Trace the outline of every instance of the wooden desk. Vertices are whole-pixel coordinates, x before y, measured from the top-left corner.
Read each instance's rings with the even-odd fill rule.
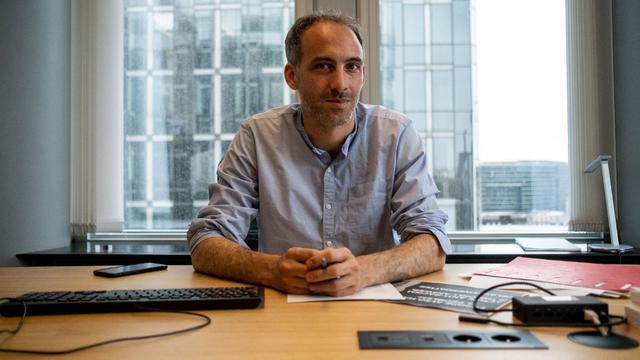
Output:
[[[640,359],[640,350],[605,350],[586,347],[572,343],[565,335],[579,328],[533,328],[534,333],[550,350],[358,350],[357,330],[420,330],[499,329],[497,325],[458,323],[457,313],[375,301],[332,302],[288,304],[286,295],[267,288],[264,308],[249,310],[202,311],[213,319],[212,325],[200,330],[170,337],[108,345],[61,357],[83,359],[230,359],[412,359],[459,358],[474,359],[552,359]],[[117,337],[134,336],[172,330],[197,324],[199,320],[172,314],[150,313],[122,313],[118,314],[98,314],[39,316],[28,317],[21,332],[13,337],[0,333],[0,346],[15,348],[63,349]],[[0,296],[15,296],[30,291],[227,286],[235,283],[195,273],[191,266],[169,266],[169,270],[113,279],[94,277],[91,271],[97,267],[30,267],[0,268]],[[465,284],[465,280],[457,275],[493,266],[485,264],[448,264],[443,271],[422,277],[423,280]],[[616,327],[616,332],[640,339],[640,329],[626,325]],[[623,314],[624,300],[610,301],[610,311],[615,314]],[[0,318],[0,328],[14,327],[19,318]],[[0,353],[1,359],[28,358],[24,355]]]

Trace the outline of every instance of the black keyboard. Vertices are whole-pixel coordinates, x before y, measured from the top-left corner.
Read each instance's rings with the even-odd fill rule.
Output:
[[[264,299],[264,291],[263,287],[248,286],[246,287],[185,288],[163,289],[137,289],[94,291],[48,292],[33,292],[25,294],[9,302],[0,304],[0,314],[7,316],[21,316],[24,310],[23,303],[26,303],[27,315],[94,313],[123,312],[165,310],[196,310],[219,309],[245,309],[258,307]]]

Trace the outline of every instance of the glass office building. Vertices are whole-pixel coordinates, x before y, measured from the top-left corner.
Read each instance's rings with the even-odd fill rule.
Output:
[[[473,1],[465,0],[437,1],[425,0],[420,1],[380,0],[380,48],[382,105],[405,113],[412,119],[424,142],[430,163],[430,170],[441,193],[439,203],[449,215],[448,229],[467,230],[474,229],[474,146],[476,142],[476,126],[475,73],[476,69],[473,27],[474,15]]]
[[[125,228],[130,229],[185,229],[195,213],[208,202],[207,184],[215,179],[215,169],[242,121],[253,114],[291,102],[292,96],[282,77],[282,67],[285,62],[282,40],[293,20],[294,1],[220,0],[161,1],[129,0],[125,2]]]
[[[477,167],[479,182],[479,226],[514,225],[555,225],[562,226],[567,223],[567,214],[569,190],[568,185],[568,165],[564,162],[542,161],[521,161],[517,162],[504,162],[482,163]]]

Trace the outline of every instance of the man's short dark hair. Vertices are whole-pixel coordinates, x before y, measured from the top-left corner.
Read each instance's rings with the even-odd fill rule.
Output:
[[[298,18],[292,26],[287,34],[285,41],[285,48],[287,60],[289,64],[296,66],[300,63],[302,55],[301,40],[304,32],[313,25],[320,22],[331,22],[344,25],[350,28],[357,38],[361,46],[363,46],[363,42],[361,34],[361,28],[354,18],[342,14],[341,12],[332,10],[326,11],[318,11],[308,15]]]

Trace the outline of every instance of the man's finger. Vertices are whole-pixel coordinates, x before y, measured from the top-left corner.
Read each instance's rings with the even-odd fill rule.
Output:
[[[320,250],[315,254],[306,260],[306,265],[309,270],[317,268],[325,268],[330,265],[334,263],[338,263],[343,262],[353,256],[351,252],[348,248],[327,248],[329,249]]]
[[[314,293],[322,293],[330,295],[335,296],[336,293],[344,293],[346,289],[353,287],[353,284],[351,284],[352,279],[348,277],[335,278],[325,281],[313,283],[309,283],[309,290]]]
[[[317,254],[319,250],[307,248],[293,247],[288,249],[284,255],[287,258],[292,259],[296,261],[304,263],[311,257]]]
[[[291,258],[283,257],[283,260],[279,264],[279,270],[280,274],[284,277],[296,277],[304,279],[308,271],[306,265],[302,262],[297,261]]]
[[[336,280],[342,278],[348,274],[347,269],[341,264],[335,264],[325,268],[318,268],[314,270],[308,271],[306,274],[306,281],[310,283],[315,283],[327,281],[332,280]]]
[[[322,253],[313,256],[309,258],[305,261],[305,264],[308,270],[310,270],[318,268],[327,268],[328,266],[331,262],[328,258],[327,256]]]

